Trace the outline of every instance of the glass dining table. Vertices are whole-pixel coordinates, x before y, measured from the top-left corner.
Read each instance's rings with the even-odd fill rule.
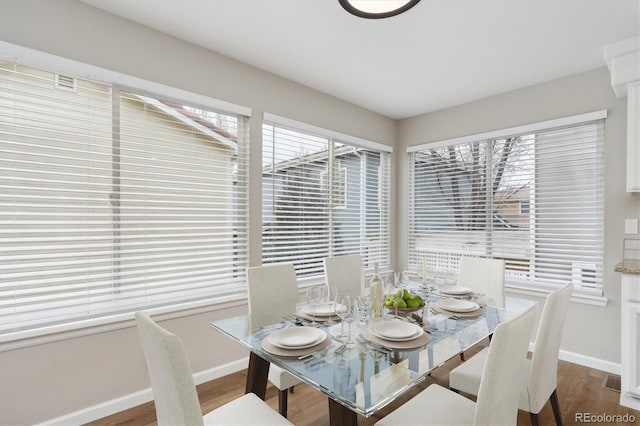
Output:
[[[320,327],[328,336],[323,344],[314,347],[303,356],[288,356],[263,343],[273,332],[291,327],[308,327],[309,322],[306,317],[299,316],[300,312],[283,312],[279,315],[257,314],[243,315],[210,322],[211,327],[247,348],[250,352],[246,386],[246,392],[253,392],[264,400],[270,362],[289,372],[314,388],[327,395],[329,405],[330,425],[356,425],[358,415],[369,417],[393,401],[413,386],[423,381],[431,371],[490,335],[499,324],[517,316],[536,303],[528,300],[507,297],[504,308],[488,306],[478,301],[481,311],[476,315],[457,315],[436,309],[439,297],[430,294],[424,296],[427,302],[423,308],[403,317],[396,312],[389,312],[385,321],[403,321],[418,325],[425,332],[414,348],[402,341],[385,343],[372,337],[371,330],[372,325],[366,321],[352,323],[352,348],[345,349],[343,342],[334,337],[340,334],[341,323],[323,323]]]

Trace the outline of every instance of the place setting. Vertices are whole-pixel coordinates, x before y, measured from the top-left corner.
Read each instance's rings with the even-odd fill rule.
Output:
[[[336,321],[341,318],[338,314],[341,310],[337,304],[332,302],[325,302],[314,305],[310,304],[305,304],[295,313],[300,317],[310,321],[313,323],[323,323]]]
[[[484,313],[482,307],[475,302],[469,300],[453,298],[442,298],[430,307],[434,312],[452,316],[456,316],[460,318],[471,318],[479,316]]]
[[[425,333],[424,329],[415,323],[396,319],[387,320],[372,322],[369,326],[362,329],[361,334],[366,340],[375,344],[391,350],[405,350],[418,348],[427,344],[430,338],[428,333]]]
[[[303,319],[311,321],[308,325],[313,327],[317,327],[324,323],[331,325],[340,319],[340,313],[344,308],[335,299],[337,294],[328,294],[327,289],[323,286],[316,286],[308,288],[306,296],[306,303],[299,308],[296,315]]]
[[[322,328],[306,326],[295,326],[276,330],[263,339],[261,345],[264,350],[274,355],[295,357],[309,354],[326,348],[330,346],[332,342],[332,337]]]
[[[474,294],[470,288],[453,284],[440,286],[436,291],[435,289],[434,294],[439,296],[452,298],[465,299],[472,298]]]

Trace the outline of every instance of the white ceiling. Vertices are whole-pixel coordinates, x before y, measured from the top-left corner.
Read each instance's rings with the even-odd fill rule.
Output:
[[[395,119],[400,119],[486,97],[557,78],[604,66],[603,45],[640,35],[640,0],[423,0],[405,14],[388,19],[366,20],[349,15],[333,0],[81,0],[88,4],[262,69]]]

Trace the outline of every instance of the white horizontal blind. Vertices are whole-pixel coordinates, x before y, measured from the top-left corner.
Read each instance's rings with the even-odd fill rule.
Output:
[[[106,84],[65,76],[62,80],[53,73],[7,62],[0,62],[0,334],[148,308],[185,302],[243,290],[246,263],[247,125],[245,117],[215,112],[177,102],[139,94]],[[56,81],[67,81],[75,80],[64,89]]]
[[[327,256],[361,254],[366,265],[371,265],[376,261],[388,267],[390,257],[389,176],[390,165],[389,154],[356,147],[333,139],[283,127],[275,124],[263,124],[263,263],[284,262],[294,263],[298,276],[311,276],[323,274],[322,259]]]
[[[460,143],[412,152],[410,156],[409,263],[414,269],[426,258],[428,269],[435,273],[456,271],[461,256],[479,256],[505,259],[507,282],[538,286],[556,286],[573,281],[576,290],[593,294],[602,294],[603,232],[603,124],[602,120],[503,138]]]

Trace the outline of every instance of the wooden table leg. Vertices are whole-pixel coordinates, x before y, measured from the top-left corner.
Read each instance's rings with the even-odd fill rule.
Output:
[[[357,414],[348,408],[328,397],[330,420],[330,425],[335,426],[352,425],[357,426],[358,420]]]
[[[246,393],[253,393],[262,399],[265,399],[268,375],[270,363],[252,352],[250,354],[246,384]]]

